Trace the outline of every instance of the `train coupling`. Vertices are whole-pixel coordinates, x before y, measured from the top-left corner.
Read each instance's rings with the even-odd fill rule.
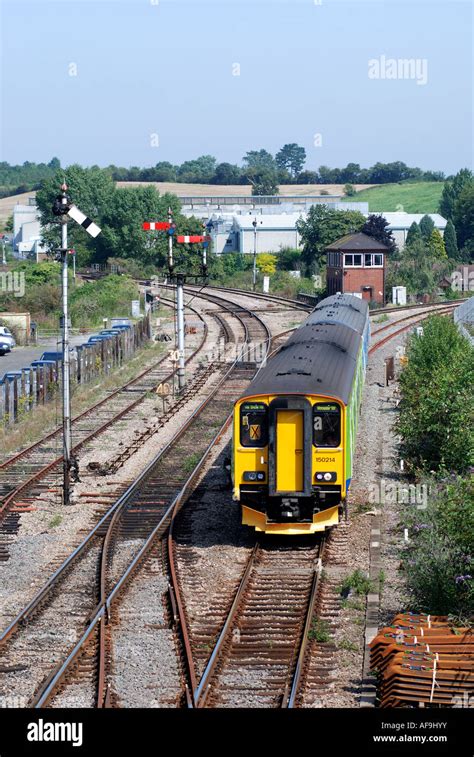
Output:
[[[281,517],[291,519],[299,519],[301,515],[299,503],[297,498],[283,498],[281,504]]]

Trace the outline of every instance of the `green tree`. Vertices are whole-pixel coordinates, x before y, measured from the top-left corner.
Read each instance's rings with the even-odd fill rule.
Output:
[[[275,172],[270,170],[262,169],[250,169],[245,173],[252,184],[252,196],[278,195],[279,191],[278,180]]]
[[[217,165],[212,181],[213,184],[222,185],[232,185],[240,183],[242,176],[241,169],[236,165],[224,162]]]
[[[454,225],[450,219],[449,219],[446,225],[444,236],[444,243],[446,251],[447,257],[453,260],[458,260],[459,256],[456,233]]]
[[[472,184],[474,180],[473,174],[469,169],[465,168],[459,171],[452,180],[445,183],[439,206],[439,212],[444,218],[453,220],[455,202],[466,185]]]
[[[360,231],[365,222],[365,218],[359,211],[342,211],[330,209],[326,204],[314,204],[310,209],[306,219],[299,219],[296,224],[303,246],[302,259],[308,269],[316,269],[323,262],[324,250],[330,244],[346,234]]]
[[[179,181],[189,183],[210,183],[215,173],[216,165],[216,159],[210,155],[205,155],[193,160],[184,162],[178,169],[178,175]]]
[[[430,236],[429,243],[429,248],[431,253],[434,258],[438,259],[442,259],[447,257],[446,252],[445,245],[441,234],[438,229],[434,228]]]
[[[242,160],[247,168],[258,169],[259,171],[263,170],[276,171],[277,166],[273,157],[269,152],[264,149],[248,151]]]
[[[300,270],[301,264],[301,250],[296,249],[287,247],[282,249],[278,254],[277,261],[277,266],[279,270]]]
[[[50,249],[59,248],[61,240],[60,224],[52,212],[53,201],[60,192],[60,187],[64,180],[68,186],[68,194],[74,204],[101,226],[104,215],[111,204],[115,191],[115,185],[108,171],[97,167],[83,168],[78,165],[72,165],[66,169],[58,171],[51,177],[42,182],[41,188],[37,191],[36,200],[40,213],[41,223],[43,227],[43,239]],[[93,252],[100,249],[102,240],[99,236],[95,241],[82,229],[72,221],[69,225],[68,244],[72,247]]]
[[[392,253],[396,251],[396,245],[392,231],[388,229],[389,223],[381,214],[370,214],[362,228],[362,232],[382,243],[386,245]]]
[[[276,155],[275,157],[275,161],[278,167],[282,169],[286,169],[291,175],[295,179],[302,170],[306,159],[306,152],[304,148],[294,143],[290,143],[284,145]]]
[[[414,334],[409,338],[407,352],[408,362],[400,377],[402,395],[397,430],[401,437],[401,454],[412,468],[427,471],[445,469],[459,473],[465,472],[474,462],[474,428],[472,421],[474,410],[474,349],[460,333],[453,321],[441,316],[432,316],[423,322],[423,336]]]
[[[406,286],[408,293],[413,295],[432,294],[436,292],[440,280],[449,270],[448,259],[436,260],[433,255],[427,243],[423,240],[416,239],[406,246],[396,258],[392,260],[389,257],[386,280],[386,286],[389,291],[392,286],[401,285]]]
[[[300,173],[297,178],[297,184],[319,184],[319,174],[315,171],[307,170]]]
[[[466,184],[455,200],[452,219],[455,227],[459,246],[462,247],[474,240],[474,181]]]
[[[153,170],[152,168],[153,176],[153,181],[162,182],[175,182],[177,178],[177,172],[176,167],[167,161],[163,161],[156,164]]]
[[[408,231],[405,243],[407,247],[416,242],[421,242],[422,237],[419,225],[415,222],[413,222],[410,227]]]
[[[349,163],[345,168],[341,170],[341,181],[351,183],[358,183],[360,180],[360,175],[361,169],[359,164],[353,163]]]
[[[423,239],[428,242],[435,227],[434,221],[432,219],[429,215],[425,214],[420,221],[419,225],[421,234]]]

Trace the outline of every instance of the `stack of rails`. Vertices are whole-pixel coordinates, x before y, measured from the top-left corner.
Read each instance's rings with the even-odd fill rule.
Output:
[[[463,707],[474,691],[474,634],[471,628],[452,628],[446,616],[400,614],[395,617],[391,626],[383,628],[370,644],[371,656],[371,670],[378,675],[380,707],[414,707],[418,706],[439,707]]]

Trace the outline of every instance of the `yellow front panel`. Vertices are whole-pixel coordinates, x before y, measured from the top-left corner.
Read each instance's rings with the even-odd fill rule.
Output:
[[[280,492],[299,492],[303,490],[303,412],[299,410],[278,410],[276,422],[276,489]]]

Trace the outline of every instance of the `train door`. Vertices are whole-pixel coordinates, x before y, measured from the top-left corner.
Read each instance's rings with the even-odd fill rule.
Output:
[[[303,490],[304,461],[303,416],[303,410],[276,410],[276,489],[281,492],[292,491],[299,492]]]
[[[270,496],[288,496],[296,494],[300,496],[311,496],[312,415],[311,403],[303,397],[278,397],[270,403],[269,410],[269,492]]]

